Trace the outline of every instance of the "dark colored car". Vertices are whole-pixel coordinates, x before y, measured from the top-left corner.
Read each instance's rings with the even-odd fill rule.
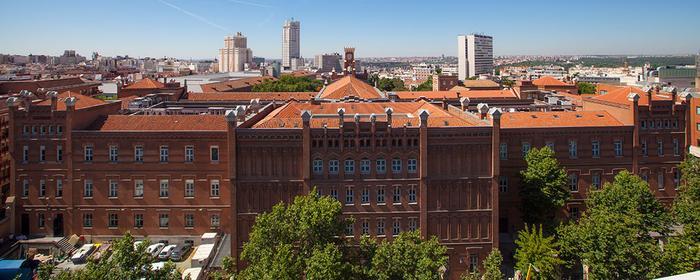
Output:
[[[188,243],[176,247],[172,252],[169,258],[173,261],[180,261],[185,257],[186,257],[191,250],[192,249],[192,245]]]

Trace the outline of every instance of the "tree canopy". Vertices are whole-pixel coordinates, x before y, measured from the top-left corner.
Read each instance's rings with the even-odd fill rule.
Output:
[[[518,237],[515,242],[517,246],[515,255],[516,263],[515,268],[526,274],[529,268],[534,275],[533,279],[556,279],[559,274],[559,266],[564,262],[559,258],[556,243],[554,237],[544,235],[541,224],[538,228],[534,226],[531,227],[526,224],[525,228],[518,233]]]
[[[297,77],[290,75],[282,75],[278,80],[267,80],[252,87],[252,92],[319,92],[323,86],[323,81],[314,79],[307,77]]]
[[[560,166],[555,156],[555,152],[546,146],[539,149],[534,148],[529,151],[525,158],[528,167],[520,173],[522,180],[520,192],[522,203],[522,209],[523,221],[528,224],[543,224],[547,233],[552,230],[556,224],[555,213],[563,207],[570,194],[567,185],[567,172]]]
[[[378,246],[374,255],[371,260],[371,274],[375,279],[384,280],[405,279],[403,280],[440,279],[440,268],[447,265],[447,248],[439,243],[435,236],[427,240],[422,240],[418,231],[402,232],[391,242],[383,242]]]
[[[433,89],[433,85],[432,76],[430,76],[427,80],[419,85],[419,86],[415,88],[415,91],[432,91]]]
[[[596,86],[593,84],[585,82],[579,82],[577,83],[578,93],[581,94],[594,94],[596,91]]]

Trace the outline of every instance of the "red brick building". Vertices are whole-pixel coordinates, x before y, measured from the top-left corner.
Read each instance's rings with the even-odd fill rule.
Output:
[[[573,197],[561,215],[577,216],[589,191],[612,179],[615,173],[627,168],[647,179],[659,198],[668,202],[674,195],[679,176],[676,166],[685,156],[688,102],[675,95],[658,92],[607,94],[584,100],[583,111],[537,112],[503,112],[482,102],[475,110],[406,95],[396,99],[349,75],[307,98],[307,93],[289,93],[285,101],[269,96],[266,104],[237,105],[223,115],[115,115],[121,106],[76,94],[61,94],[44,103],[32,104],[10,99],[10,140],[12,192],[17,201],[12,210],[18,232],[30,235],[80,234],[99,240],[112,238],[126,231],[156,239],[190,239],[210,230],[229,234],[233,256],[238,256],[257,214],[316,187],[323,194],[337,198],[344,206],[344,215],[355,218],[355,223],[346,229],[346,237],[357,239],[363,234],[390,239],[401,231],[419,229],[423,236],[436,236],[448,247],[450,279],[456,279],[463,271],[478,266],[493,247],[511,244],[515,231],[521,227],[518,188],[518,172],[524,168],[523,154],[533,147],[550,146],[567,169]],[[247,98],[253,93],[226,93],[221,96]],[[205,96],[197,102],[218,100]],[[508,256],[508,246],[502,246]]]

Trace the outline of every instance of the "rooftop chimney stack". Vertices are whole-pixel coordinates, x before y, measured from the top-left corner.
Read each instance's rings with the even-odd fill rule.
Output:
[[[477,106],[477,108],[480,114],[480,119],[484,120],[485,119],[487,118],[487,114],[489,110],[489,108],[488,104],[484,103],[479,103]]]
[[[51,91],[47,92],[47,97],[48,95],[51,101],[51,111],[56,111],[57,107],[58,97],[58,92],[54,91]]]

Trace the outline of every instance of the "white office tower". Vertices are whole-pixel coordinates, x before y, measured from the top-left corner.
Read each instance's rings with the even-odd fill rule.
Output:
[[[287,20],[283,27],[282,57],[282,67],[286,69],[291,69],[293,59],[297,59],[301,58],[300,53],[300,21],[294,21],[293,18],[291,20]]]
[[[238,72],[245,71],[252,63],[253,54],[251,49],[247,48],[247,38],[239,32],[234,37],[228,36],[224,38],[224,48],[220,49],[219,54],[219,72]]]
[[[462,81],[469,78],[483,74],[492,74],[494,69],[493,50],[493,39],[491,36],[475,34],[468,35],[460,35],[457,37],[458,45],[458,79]]]

